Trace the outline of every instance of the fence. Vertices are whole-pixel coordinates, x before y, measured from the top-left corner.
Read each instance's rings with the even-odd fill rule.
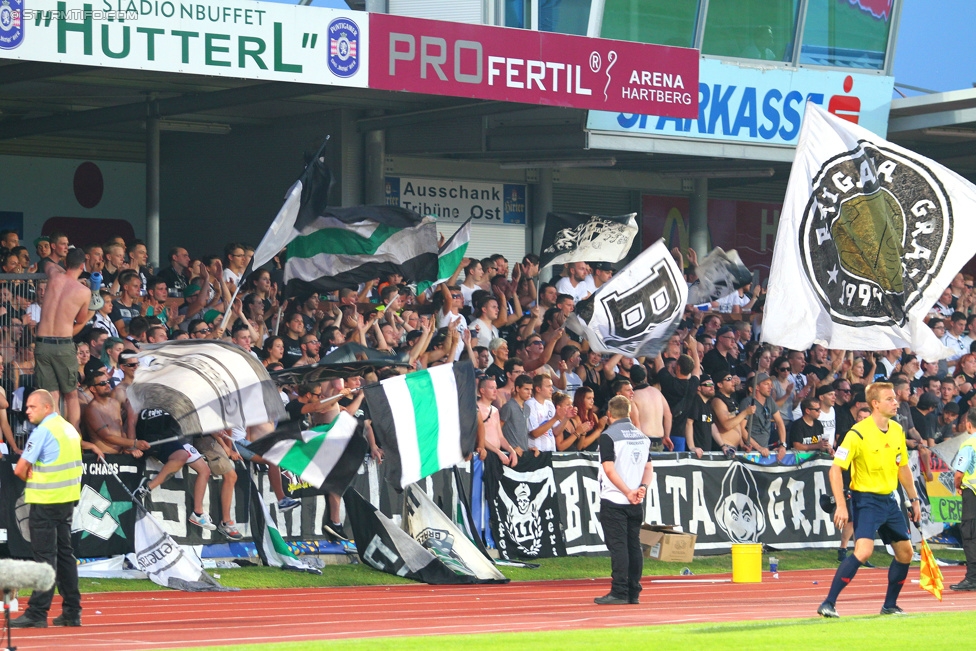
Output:
[[[18,445],[22,448],[32,427],[23,411],[24,394],[35,387],[34,370],[34,350],[36,327],[40,319],[41,309],[40,305],[46,284],[46,276],[42,274],[0,274],[0,386],[8,403],[6,419]]]

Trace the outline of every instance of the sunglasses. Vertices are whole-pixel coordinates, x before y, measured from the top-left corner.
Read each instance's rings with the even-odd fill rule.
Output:
[[[777,372],[787,372],[791,369],[788,366],[786,367],[782,367],[777,369]]]
[[[120,365],[125,367],[132,368],[136,367],[140,364],[136,363],[128,363]]]
[[[207,327],[209,328],[204,328],[196,330],[191,334],[207,334],[211,332],[211,328]]]
[[[453,299],[459,299],[463,298],[462,294],[453,294],[451,295]]]
[[[733,377],[731,376],[729,376],[722,379],[721,382],[729,382],[733,381]]]
[[[111,383],[107,380],[102,380],[104,381],[97,382],[92,385],[94,386],[109,386]]]
[[[710,382],[705,382],[707,383],[703,383],[699,386],[704,387],[714,387],[714,383]]]

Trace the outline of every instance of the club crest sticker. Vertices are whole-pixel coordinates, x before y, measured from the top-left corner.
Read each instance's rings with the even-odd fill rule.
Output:
[[[854,327],[876,326],[905,326],[907,312],[915,305],[941,268],[952,240],[952,210],[946,191],[934,175],[923,163],[900,152],[863,141],[858,148],[829,160],[813,179],[813,190],[801,220],[799,242],[804,269],[821,302],[830,313],[834,322]]]
[[[17,47],[23,42],[24,34],[24,22],[23,18],[24,0],[0,0],[0,49],[13,49]]]
[[[359,46],[360,30],[356,23],[347,18],[339,18],[331,22],[328,28],[329,40],[329,52],[328,65],[331,72],[338,77],[345,78],[353,76],[359,69]]]

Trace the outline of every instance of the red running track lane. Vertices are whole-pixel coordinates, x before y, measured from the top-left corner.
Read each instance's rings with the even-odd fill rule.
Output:
[[[21,651],[71,648],[123,650],[392,636],[587,629],[629,626],[812,617],[829,588],[833,570],[781,572],[779,580],[764,572],[762,584],[703,583],[702,579],[730,579],[729,574],[688,577],[645,577],[640,606],[596,606],[591,600],[609,591],[609,579],[509,583],[505,585],[468,586],[401,585],[397,586],[243,591],[236,593],[129,592],[83,595],[83,628],[14,630],[13,642]],[[943,567],[946,589],[941,603],[910,581],[919,577],[913,567],[898,603],[909,612],[976,611],[976,593],[955,593],[947,586],[964,578],[963,567]],[[863,569],[841,596],[837,605],[840,616],[877,614],[882,604],[888,571]],[[51,616],[60,614],[60,603],[56,600]]]

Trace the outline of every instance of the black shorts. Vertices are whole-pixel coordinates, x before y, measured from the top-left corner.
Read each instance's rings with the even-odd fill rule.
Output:
[[[177,441],[172,441],[152,446],[149,453],[153,457],[165,464],[173,453],[179,451],[185,451],[183,444]]]
[[[910,539],[908,522],[898,500],[898,492],[887,495],[851,491],[851,519],[854,525],[854,536],[855,540],[867,538],[874,540],[877,533],[885,545],[896,542]]]

